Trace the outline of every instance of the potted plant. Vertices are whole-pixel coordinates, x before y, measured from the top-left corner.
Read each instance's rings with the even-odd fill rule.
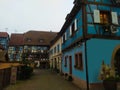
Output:
[[[74,80],[73,79],[71,75],[69,75],[67,80],[70,81]]]
[[[100,73],[100,79],[103,80],[103,85],[105,89],[106,90],[117,90],[117,82],[118,80],[119,82],[120,78],[118,75],[115,75],[115,70],[111,67],[108,65],[104,63],[104,62],[103,60],[102,65]]]

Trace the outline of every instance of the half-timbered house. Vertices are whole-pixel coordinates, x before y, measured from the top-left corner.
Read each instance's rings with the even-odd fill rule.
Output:
[[[74,6],[70,13],[67,15],[66,20],[60,32],[60,33],[62,37],[62,55],[63,53],[62,60],[63,58],[62,67],[62,71],[67,75],[72,77],[74,83],[81,87],[86,88],[100,87],[102,81],[98,79],[101,67],[102,61],[103,61],[107,64],[115,68],[115,73],[119,75],[120,75],[120,4],[119,0],[75,0],[74,2]]]

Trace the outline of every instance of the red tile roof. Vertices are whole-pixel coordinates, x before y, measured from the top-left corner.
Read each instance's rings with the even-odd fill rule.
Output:
[[[29,31],[23,34],[11,34],[11,37],[9,43],[10,46],[21,45],[48,45],[46,46],[50,45],[50,41],[54,38],[56,37],[57,33],[58,32],[54,32],[40,31]]]
[[[50,41],[54,38],[56,37],[57,33],[58,32],[51,32],[47,31],[49,32],[45,31],[29,31],[25,33],[24,36],[24,44],[27,45],[50,45]]]
[[[6,32],[0,32],[0,37],[9,37],[9,34]]]
[[[10,46],[19,45],[24,45],[24,40],[23,42],[24,38],[23,40],[24,36],[23,34],[11,34],[11,37],[9,43]]]

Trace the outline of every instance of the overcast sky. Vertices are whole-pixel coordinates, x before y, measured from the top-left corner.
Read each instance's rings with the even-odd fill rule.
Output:
[[[73,6],[73,1],[75,0],[0,0],[0,31],[7,31],[9,33],[23,33],[30,30],[37,30],[46,31],[50,31],[50,30],[58,32],[62,27],[63,23],[64,25],[66,15],[70,12]]]

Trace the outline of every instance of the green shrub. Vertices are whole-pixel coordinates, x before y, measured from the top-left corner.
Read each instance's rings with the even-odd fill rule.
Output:
[[[33,68],[29,66],[25,65],[26,66],[21,66],[21,68],[19,72],[19,76],[18,74],[20,80],[30,79],[29,78],[31,77],[33,70]]]

